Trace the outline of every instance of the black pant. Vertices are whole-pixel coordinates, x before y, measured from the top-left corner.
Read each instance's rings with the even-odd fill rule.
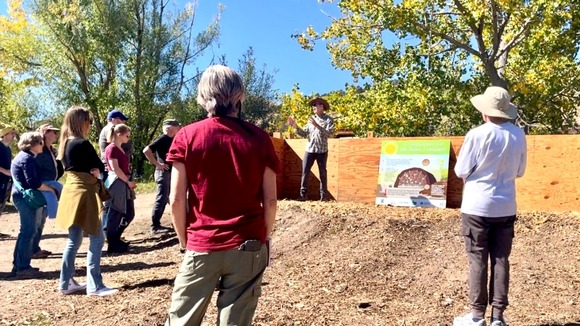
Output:
[[[152,228],[161,226],[160,221],[165,210],[165,208],[168,202],[170,189],[171,177],[171,170],[160,170],[156,169],[154,174],[156,185],[156,196],[152,211]]]
[[[108,216],[107,220],[106,231],[107,240],[110,245],[114,245],[119,242],[123,232],[133,220],[135,215],[134,205],[134,201],[132,199],[128,199],[127,202],[126,213],[124,214],[116,210],[111,207],[106,208]]]
[[[501,311],[505,310],[508,304],[509,278],[509,257],[511,252],[514,235],[514,224],[517,216],[511,216],[492,218],[466,214],[462,213],[462,219],[461,232],[464,238],[469,264],[469,297],[472,305],[472,309],[484,313],[488,304]],[[487,288],[488,276],[488,260],[491,264],[489,282],[489,293]]]
[[[0,182],[0,216],[3,212],[7,201],[9,201],[11,193],[12,183],[11,179],[8,179],[8,180]]]
[[[327,193],[327,173],[326,166],[327,162],[328,152],[322,153],[313,153],[305,152],[303,160],[302,174],[301,181],[300,196],[305,197],[308,191],[308,184],[310,172],[315,160],[318,166],[320,178],[320,192],[321,198],[325,197]]]

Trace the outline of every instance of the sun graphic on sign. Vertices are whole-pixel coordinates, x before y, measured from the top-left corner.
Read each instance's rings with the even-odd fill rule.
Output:
[[[383,148],[383,152],[389,155],[395,154],[397,151],[397,146],[395,143],[389,142],[390,143],[386,143]]]

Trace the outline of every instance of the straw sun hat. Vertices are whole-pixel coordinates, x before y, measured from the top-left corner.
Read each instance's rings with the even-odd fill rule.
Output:
[[[330,110],[330,106],[328,102],[324,99],[320,97],[316,97],[318,98],[311,99],[309,102],[309,105],[312,106],[319,104],[322,104],[324,108],[325,111],[329,111]]]
[[[483,94],[474,96],[470,99],[475,108],[482,113],[491,117],[498,117],[508,119],[513,119],[517,118],[517,107],[509,101],[512,99],[507,90],[501,87],[493,86],[487,88]]]

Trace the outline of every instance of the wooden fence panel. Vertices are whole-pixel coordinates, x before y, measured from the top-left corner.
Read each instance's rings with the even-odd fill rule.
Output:
[[[516,185],[518,208],[526,210],[551,211],[580,211],[580,135],[553,135],[549,136],[527,136],[528,154],[527,168],[524,177],[517,179]]]
[[[580,210],[580,144],[580,135],[553,135],[551,136],[527,136],[528,148],[528,162],[525,176],[517,180],[517,197],[519,209],[545,211],[575,211]],[[329,154],[327,167],[328,175],[328,186],[331,197],[339,201],[374,202],[377,184],[380,149],[382,141],[388,139],[435,139],[424,137],[420,138],[377,138],[355,139],[329,139]],[[283,146],[277,143],[277,147],[283,147],[282,156],[284,171],[279,184],[279,198],[296,199],[299,193],[302,161],[306,139],[286,139]],[[451,142],[447,203],[447,207],[454,208],[460,207],[463,187],[463,181],[455,176],[453,169],[463,141],[463,137],[447,137]],[[317,198],[319,185],[318,170],[315,163],[310,176],[309,198],[313,199]]]

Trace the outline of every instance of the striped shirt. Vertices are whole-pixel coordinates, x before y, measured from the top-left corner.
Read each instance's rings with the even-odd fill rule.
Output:
[[[334,122],[332,118],[325,114],[320,117],[316,115],[313,116],[317,124],[324,130],[321,130],[309,122],[303,129],[297,128],[296,133],[303,137],[308,137],[308,141],[306,147],[306,152],[311,153],[324,153],[328,152],[328,138],[333,136],[334,131]]]

